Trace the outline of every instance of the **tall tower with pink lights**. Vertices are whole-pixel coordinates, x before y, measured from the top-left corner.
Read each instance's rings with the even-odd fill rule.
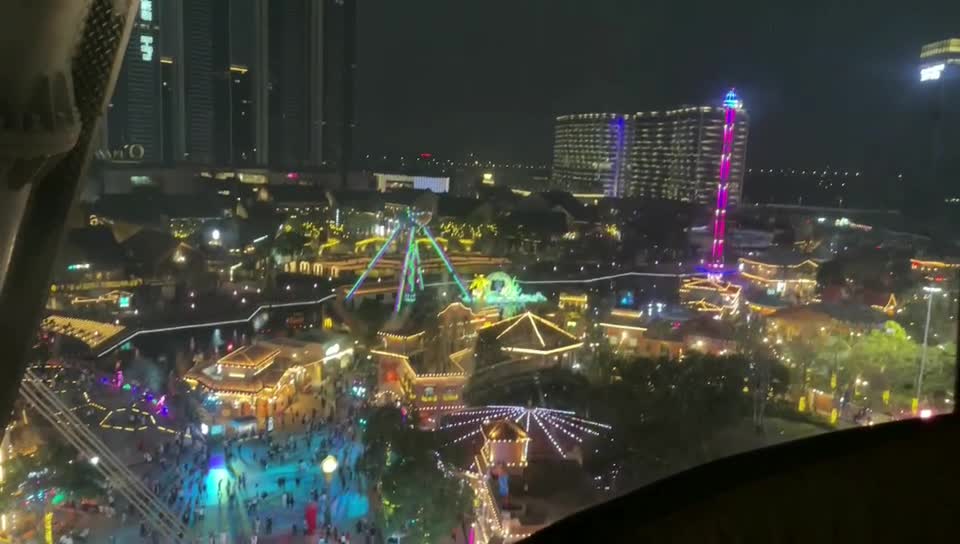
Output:
[[[717,189],[716,203],[714,211],[713,236],[709,269],[714,274],[722,273],[725,263],[724,258],[727,216],[729,197],[729,188],[731,165],[731,158],[733,153],[737,112],[743,108],[743,104],[733,88],[726,95],[723,101],[724,117]]]

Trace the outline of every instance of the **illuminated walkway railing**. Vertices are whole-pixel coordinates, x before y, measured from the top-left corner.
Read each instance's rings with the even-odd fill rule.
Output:
[[[101,357],[109,353],[137,336],[157,333],[172,332],[201,328],[220,326],[238,325],[250,322],[262,311],[277,308],[303,306],[322,303],[335,298],[335,293],[320,298],[302,301],[267,303],[260,305],[250,313],[248,317],[242,318],[193,323],[180,325],[139,329],[128,334],[112,339],[109,346],[96,354],[97,357]]]

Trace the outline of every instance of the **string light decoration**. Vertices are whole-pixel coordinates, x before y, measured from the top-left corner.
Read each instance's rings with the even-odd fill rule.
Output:
[[[533,443],[546,442],[552,446],[552,450],[562,458],[567,458],[567,453],[574,447],[599,437],[612,429],[610,425],[578,417],[575,412],[545,408],[502,405],[483,406],[447,414],[437,431],[452,434],[451,438],[444,443],[444,447],[455,445],[480,434],[480,428],[484,423],[499,419],[506,419],[517,422],[527,433]]]

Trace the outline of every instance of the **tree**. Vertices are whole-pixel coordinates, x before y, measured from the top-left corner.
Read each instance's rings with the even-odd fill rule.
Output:
[[[956,379],[956,367],[957,347],[955,343],[949,342],[938,346],[928,347],[927,360],[924,373],[923,390],[926,395],[938,401],[946,398],[948,394],[954,390]]]
[[[767,404],[771,398],[783,395],[787,390],[789,383],[789,371],[785,366],[769,356],[765,357],[755,357],[750,365],[750,390],[753,402],[753,420],[754,428],[759,432],[763,432]]]
[[[616,379],[619,368],[625,363],[624,359],[613,350],[605,338],[599,338],[597,348],[594,353],[593,360],[586,364],[586,374],[594,384],[601,385],[609,385]]]
[[[484,300],[487,293],[490,288],[490,281],[484,274],[479,274],[474,277],[469,286],[469,290],[474,298],[481,302]]]
[[[816,361],[825,369],[830,389],[834,390],[840,387],[840,373],[842,369],[841,363],[846,362],[851,352],[850,344],[842,337],[837,335],[827,335],[819,337],[817,348]],[[852,381],[857,377],[855,372],[846,372],[846,382]]]
[[[817,351],[814,343],[815,339],[808,336],[797,336],[789,341],[786,345],[784,350],[792,367],[797,368],[799,371],[796,382],[798,384],[800,396],[805,396],[809,385],[809,378],[810,368],[816,357]]]
[[[818,287],[822,289],[829,286],[843,286],[845,283],[845,273],[843,264],[837,260],[832,260],[824,263],[817,269],[816,279]]]
[[[855,373],[854,379],[864,377],[882,391],[905,392],[912,389],[917,376],[919,351],[917,344],[909,337],[903,327],[893,321],[887,321],[882,329],[874,330],[859,338],[854,345],[852,360],[852,369]]]
[[[384,522],[388,531],[404,535],[407,542],[439,541],[451,532],[469,512],[471,504],[471,491],[462,480],[442,469],[435,448],[436,434],[413,428],[398,409],[391,407],[372,408],[366,415],[367,423],[364,433],[365,450],[359,462],[359,467],[369,478],[380,483],[384,508]]]
[[[89,462],[78,457],[76,451],[70,447],[55,441],[48,441],[32,455],[19,455],[4,463],[4,480],[0,487],[0,511],[7,511],[15,507],[22,497],[53,488],[67,496],[78,498],[98,496],[103,493],[103,478]],[[31,473],[41,475],[37,477],[28,477]]]
[[[588,469],[603,470],[615,463],[620,468],[621,482],[629,488],[692,464],[707,461],[713,457],[707,449],[707,439],[719,430],[740,421],[750,413],[751,398],[743,390],[749,384],[750,362],[740,356],[723,357],[695,354],[679,362],[662,359],[637,359],[625,362],[620,369],[618,381],[594,389],[589,417],[612,425],[613,440],[587,457],[585,463]]]
[[[283,257],[289,257],[294,260],[299,261],[304,252],[305,246],[308,242],[307,238],[301,233],[295,230],[288,230],[284,229],[274,240],[272,249],[277,263]]]
[[[431,455],[415,456],[398,456],[396,461],[388,466],[382,480],[382,489],[386,527],[390,532],[405,535],[404,540],[411,542],[437,542],[445,539],[468,513],[471,506],[471,491],[464,481],[454,476],[447,476],[439,467],[437,458]]]

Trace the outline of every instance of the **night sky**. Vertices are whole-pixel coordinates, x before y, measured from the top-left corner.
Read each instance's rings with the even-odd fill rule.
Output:
[[[704,2],[632,0],[359,0],[358,45],[358,152],[432,152],[451,156],[472,151],[490,159],[550,162],[553,116],[564,113],[603,111],[631,112],[689,104],[719,104],[728,87],[736,87],[752,117],[748,154],[749,166],[817,167],[826,163],[853,168],[879,163],[898,168],[910,161],[918,117],[922,117],[917,61],[922,44],[960,34],[960,2],[946,0],[898,1],[804,1]]]

